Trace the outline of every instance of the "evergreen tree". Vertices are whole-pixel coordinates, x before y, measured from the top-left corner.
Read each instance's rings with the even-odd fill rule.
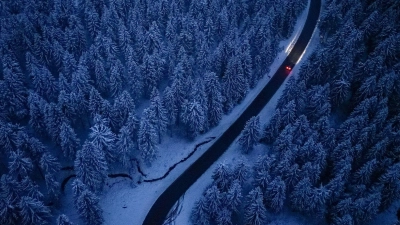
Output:
[[[199,225],[206,225],[210,224],[209,220],[210,220],[208,213],[209,211],[207,201],[205,197],[203,196],[196,202],[191,214],[191,220],[194,224]]]
[[[104,65],[100,60],[96,60],[95,63],[95,71],[94,69],[95,75],[95,83],[98,90],[104,94],[106,94],[109,92],[110,88],[110,81],[106,71],[104,67]],[[90,94],[92,97],[92,94],[93,90],[92,89]]]
[[[74,159],[77,151],[80,145],[80,141],[77,137],[76,133],[75,133],[73,128],[67,123],[64,122],[61,126],[60,137],[61,141],[60,145],[63,152],[64,156],[69,158],[70,159]]]
[[[353,218],[357,224],[361,224],[363,222],[370,220],[377,214],[379,209],[379,205],[381,204],[381,194],[380,190],[377,190],[373,192],[369,194],[368,194],[364,197],[359,198],[355,200],[353,204],[354,216]]]
[[[297,185],[294,187],[293,191],[290,196],[291,202],[291,207],[296,210],[302,212],[309,214],[313,214],[321,217],[324,215],[326,208],[326,202],[329,197],[329,192],[326,188],[322,186],[318,188],[313,187],[309,178],[304,178],[299,181]]]
[[[62,214],[58,216],[57,221],[57,225],[73,225],[73,224],[65,214]]]
[[[119,130],[126,122],[130,113],[132,113],[135,109],[134,101],[133,100],[130,95],[127,91],[124,91],[115,99],[113,109],[111,121],[110,120],[112,127],[113,125],[114,130]]]
[[[373,159],[367,162],[360,168],[354,173],[353,180],[358,184],[364,184],[366,185],[370,183],[371,177],[377,165],[377,160],[375,159]]]
[[[265,194],[266,205],[275,212],[277,212],[281,211],[284,205],[286,198],[286,185],[285,183],[280,176],[278,176],[267,186],[264,196]]]
[[[83,190],[80,194],[77,199],[77,209],[80,216],[85,222],[85,224],[90,225],[99,225],[103,224],[104,220],[102,215],[102,211],[99,205],[99,198],[89,190]]]
[[[108,166],[105,158],[104,153],[98,146],[91,142],[86,141],[83,146],[81,150],[78,150],[75,161],[74,167],[76,171],[78,178],[92,191],[97,191],[101,189],[107,177]]]
[[[53,103],[52,103],[45,105],[45,117],[46,129],[48,134],[52,139],[55,143],[59,145],[61,141],[60,135],[61,129],[60,130],[62,123],[63,123],[67,121],[62,112],[59,106]]]
[[[231,184],[232,176],[232,172],[228,166],[226,164],[220,163],[214,171],[212,177],[214,181],[214,182],[221,191],[227,191]]]
[[[207,97],[207,107],[208,111],[207,113],[208,123],[210,127],[216,126],[218,124],[222,117],[223,113],[223,105],[224,99],[222,95],[222,93],[221,86],[215,73],[211,72],[209,72],[204,75],[205,85],[204,83],[205,89],[205,93]]]
[[[168,123],[167,112],[165,108],[163,100],[159,95],[158,90],[154,88],[152,94],[150,101],[150,105],[149,109],[150,113],[150,118],[151,122],[156,130],[159,143],[161,143],[161,138],[162,136],[166,131]]]
[[[248,153],[253,149],[254,145],[255,145],[259,142],[260,138],[260,126],[259,117],[252,117],[247,121],[245,126],[243,130],[240,135],[239,142],[242,148],[242,151],[247,154]]]
[[[150,163],[156,158],[157,154],[157,145],[156,147],[157,139],[157,134],[155,129],[153,125],[150,120],[150,112],[148,108],[143,111],[143,115],[140,122],[140,126],[138,134],[138,141],[139,151],[142,157],[146,162]]]
[[[51,155],[52,154],[45,152],[42,156],[40,160],[40,167],[45,174],[45,180],[47,188],[47,191],[49,195],[55,198],[57,198],[59,194],[59,191],[60,185],[56,178],[57,175],[60,170],[60,165],[56,158]]]
[[[98,114],[101,115],[102,113],[103,104],[104,100],[96,89],[92,87],[90,92],[89,99],[89,110],[92,117],[93,119],[97,113]]]
[[[12,116],[12,117],[16,116],[17,118],[21,118],[25,116],[28,112],[26,107],[27,99],[27,94],[26,89],[24,86],[24,80],[21,73],[17,68],[17,71],[14,71],[6,67],[3,70],[3,75],[4,81],[0,83],[2,89],[0,93],[1,95],[1,100],[5,105],[4,109],[8,109],[8,115]]]
[[[226,99],[226,106],[229,111],[232,107],[238,103],[245,95],[248,89],[248,84],[244,77],[244,71],[240,62],[236,57],[232,56],[229,60],[223,78],[224,96]]]
[[[236,212],[239,212],[239,208],[242,202],[242,188],[239,181],[238,180],[234,180],[231,185],[227,193],[228,205],[230,209]]]
[[[223,207],[218,213],[216,221],[221,225],[232,225],[231,219],[232,215],[232,212],[228,209],[225,207]]]
[[[90,128],[91,132],[89,133],[89,137],[92,143],[106,158],[108,162],[112,162],[116,160],[117,154],[116,150],[114,147],[116,137],[115,135],[108,126],[108,121],[97,114],[94,119],[95,124],[94,125],[94,126]]]
[[[46,130],[45,113],[45,109],[46,103],[38,94],[34,92],[30,92],[28,97],[29,113],[29,125],[33,128],[35,132],[43,136],[47,134]]]
[[[47,100],[54,100],[54,97],[59,95],[58,94],[59,88],[58,83],[55,79],[51,74],[49,70],[45,67],[38,68],[38,67],[33,66],[31,69],[32,84],[36,93],[37,93]]]
[[[18,206],[20,210],[20,215],[22,222],[22,224],[48,224],[48,218],[51,216],[50,211],[43,203],[37,199],[27,196],[22,196],[18,203]]]
[[[264,132],[262,140],[266,142],[268,144],[272,144],[276,138],[277,137],[278,137],[280,132],[283,127],[281,126],[282,122],[281,112],[280,109],[277,109],[271,118],[268,124],[265,125]]]
[[[245,212],[244,218],[245,220],[245,224],[252,225],[261,225],[265,223],[267,215],[266,214],[267,212],[264,206],[263,201],[263,195],[260,188],[258,187],[257,187],[250,192],[247,198],[248,200],[248,206],[246,207]]]
[[[182,122],[186,125],[187,129],[187,132],[188,136],[193,138],[197,136],[199,133],[204,132],[206,124],[206,112],[205,112],[203,107],[199,101],[195,99],[190,101],[185,101],[182,106],[182,112],[181,116],[182,118]]]
[[[215,219],[217,217],[219,210],[221,206],[221,195],[220,190],[216,187],[218,186],[214,185],[212,186],[206,190],[205,199],[206,197],[207,206],[210,217]]]
[[[128,167],[130,164],[130,159],[132,155],[132,153],[135,147],[135,144],[133,140],[132,141],[132,136],[127,126],[125,126],[121,128],[117,138],[116,147],[118,150],[120,156],[120,160],[125,167]]]
[[[33,169],[33,166],[32,161],[29,157],[25,157],[23,153],[19,150],[18,150],[14,152],[11,152],[10,158],[10,162],[8,164],[9,174],[13,177],[17,179],[19,181],[23,179],[23,177],[29,176]]]
[[[250,169],[248,165],[246,165],[244,161],[238,161],[240,162],[236,163],[235,167],[234,167],[232,175],[233,175],[233,180],[238,180],[241,185],[242,185],[248,180],[250,173]]]

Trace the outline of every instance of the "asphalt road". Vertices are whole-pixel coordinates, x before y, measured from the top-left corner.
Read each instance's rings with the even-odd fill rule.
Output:
[[[160,195],[148,213],[142,225],[162,225],[169,211],[178,200],[197,179],[222,155],[240,133],[244,127],[245,123],[252,117],[257,115],[269,101],[283,83],[289,74],[285,67],[289,66],[293,68],[308,44],[311,38],[317,23],[319,17],[321,5],[321,0],[311,0],[308,15],[303,29],[294,47],[277,71],[268,83],[254,100],[248,107],[237,119],[214,143],[206,152],[185,171]]]

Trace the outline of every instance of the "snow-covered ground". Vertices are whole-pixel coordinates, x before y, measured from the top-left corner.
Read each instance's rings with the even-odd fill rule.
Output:
[[[232,164],[240,160],[253,162],[257,159],[259,155],[264,154],[265,146],[257,145],[249,155],[244,156],[241,152],[236,139],[234,142],[222,156],[191,186],[185,194],[184,200],[182,202],[183,207],[181,212],[177,217],[175,221],[177,225],[184,224],[190,224],[190,215],[195,203],[201,196],[206,187],[211,184],[212,180],[211,176],[216,167],[219,163]],[[275,107],[280,96],[286,84],[287,79],[284,84],[279,88],[277,92],[259,114],[261,124],[263,125],[269,121],[275,110]],[[319,41],[319,33],[317,28],[304,54],[290,75],[295,77],[298,73],[301,65],[318,45]],[[307,220],[300,215],[289,213],[283,213],[281,217],[275,218],[279,221],[275,224],[296,225],[309,224],[310,221]]]
[[[121,178],[109,179],[105,188],[100,198],[100,204],[102,208],[106,225],[138,225],[142,223],[147,213],[160,194],[187,168],[195,161],[199,158],[213,141],[202,146],[186,161],[178,165],[165,179],[151,183],[142,183],[133,188],[131,181]],[[229,115],[224,115],[219,125],[215,127],[205,134],[198,136],[192,143],[183,138],[164,136],[162,143],[159,147],[159,156],[150,166],[142,165],[144,173],[147,175],[146,179],[156,178],[164,175],[168,168],[188,155],[194,148],[197,144],[206,140],[210,137],[217,136],[227,129],[244,110],[267,83],[289,53],[301,32],[307,16],[308,10],[308,6],[299,18],[295,27],[295,31],[289,39],[280,42],[280,46],[283,50],[278,55],[273,63],[270,67],[270,73],[265,75],[259,82],[255,88],[249,91],[242,103],[235,107]],[[211,181],[211,173],[214,167],[212,167],[190,188],[186,195],[183,210],[178,219],[176,224],[188,224],[188,220],[191,208],[204,189]],[[82,224],[73,206],[72,197],[71,182],[68,182],[65,190],[65,194],[61,200],[63,207],[62,213],[66,214],[71,220],[77,224]],[[282,86],[261,113],[260,120],[264,124],[273,112],[276,102],[279,97],[284,85]],[[233,144],[225,154],[221,158],[218,162],[227,161],[231,162],[242,157],[237,149],[237,145]],[[319,35],[315,34],[311,44],[308,48],[305,57],[310,53]],[[261,150],[258,146],[246,160],[251,160],[251,157],[256,157]],[[296,66],[292,72],[292,76],[297,73],[299,66]]]

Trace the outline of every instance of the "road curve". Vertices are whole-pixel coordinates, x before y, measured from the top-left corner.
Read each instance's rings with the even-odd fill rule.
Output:
[[[240,133],[248,119],[259,114],[262,109],[269,101],[283,83],[289,74],[284,67],[289,66],[293,68],[308,44],[316,27],[321,8],[321,0],[311,0],[308,15],[303,29],[295,45],[290,53],[267,84],[247,108],[238,118],[209,148],[205,153],[186,170],[160,195],[148,213],[142,225],[162,225],[169,211],[178,200],[195,181],[222,155]]]

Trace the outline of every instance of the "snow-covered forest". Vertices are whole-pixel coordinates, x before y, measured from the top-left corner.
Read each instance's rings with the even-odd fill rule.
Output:
[[[231,164],[221,163],[213,173],[213,182],[204,192],[192,211],[192,224],[276,224],[271,218],[280,213],[299,213],[309,218],[309,224],[360,225],[368,224],[378,214],[384,212],[395,202],[400,200],[400,25],[400,2],[395,0],[326,0],[319,26],[322,42],[302,66],[298,77],[291,77],[278,103],[274,114],[267,124],[260,124],[259,118],[255,117],[248,121],[238,141],[244,154],[248,154],[259,141],[265,150],[257,161],[250,165],[242,162]]]
[[[74,205],[83,222],[90,225],[103,224],[102,211],[99,205],[99,198],[109,171],[115,168],[122,168],[128,173],[135,173],[135,162],[151,164],[157,156],[158,147],[166,136],[181,136],[191,139],[217,125],[224,113],[229,113],[266,72],[277,53],[279,40],[287,38],[293,30],[295,20],[307,4],[306,0],[287,1],[282,0],[113,0],[4,0],[0,2],[0,60],[0,224],[72,224],[66,215],[54,215],[54,209],[60,209],[61,181],[60,170],[73,168],[77,178],[73,180]]]

